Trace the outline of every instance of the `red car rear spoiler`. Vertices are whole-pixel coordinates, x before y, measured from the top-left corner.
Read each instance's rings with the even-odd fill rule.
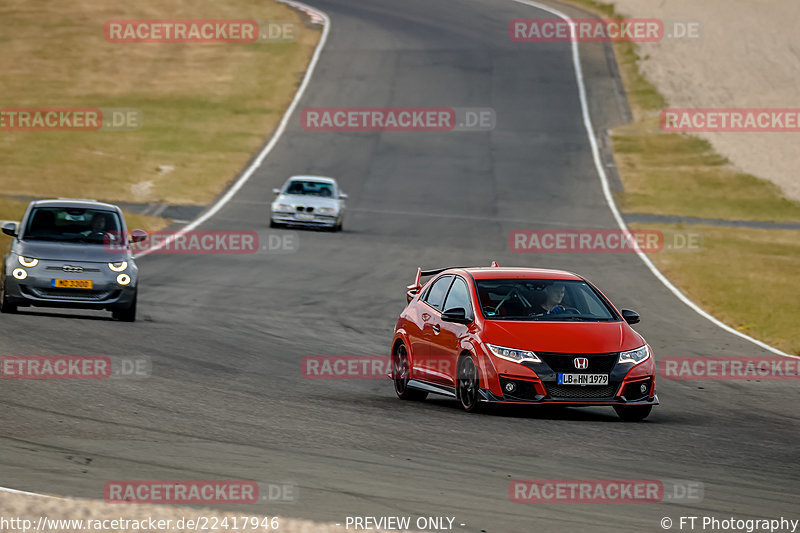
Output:
[[[407,302],[410,302],[419,291],[422,287],[421,282],[422,270],[418,267],[414,283],[411,285],[407,286]]]
[[[421,277],[427,277],[436,275],[446,270],[458,268],[466,268],[464,267],[447,267],[430,270],[423,270],[418,267],[414,283],[411,285],[407,286],[407,302],[410,302],[422,287],[421,282]],[[497,261],[492,261],[490,267],[498,267]]]

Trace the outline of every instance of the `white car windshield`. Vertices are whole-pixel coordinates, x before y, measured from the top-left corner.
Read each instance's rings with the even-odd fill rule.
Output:
[[[284,193],[288,195],[298,195],[335,198],[335,187],[332,183],[304,180],[291,180],[286,187]]]

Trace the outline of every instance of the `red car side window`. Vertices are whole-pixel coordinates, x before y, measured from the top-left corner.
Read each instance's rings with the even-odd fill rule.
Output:
[[[424,300],[428,305],[442,312],[442,307],[445,296],[447,293],[453,279],[453,275],[445,275],[434,281],[424,298]]]
[[[468,317],[472,317],[472,308],[469,290],[466,282],[461,277],[456,277],[448,293],[443,310],[445,311],[454,308],[462,308],[465,310]]]

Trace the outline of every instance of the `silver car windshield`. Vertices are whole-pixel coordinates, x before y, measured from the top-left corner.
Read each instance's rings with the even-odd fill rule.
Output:
[[[335,188],[333,184],[324,182],[297,180],[291,180],[287,186],[283,194],[292,195],[297,195],[333,198],[335,197]]]
[[[122,226],[118,214],[112,211],[98,209],[66,207],[39,207],[32,210],[20,239],[27,240],[69,242],[76,242],[94,244],[102,244],[119,240],[122,236]]]

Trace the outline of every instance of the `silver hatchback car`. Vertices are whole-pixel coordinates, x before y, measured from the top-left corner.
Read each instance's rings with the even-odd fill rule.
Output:
[[[20,224],[13,222],[3,225],[2,232],[14,238],[9,253],[5,255],[0,273],[0,312],[13,313],[21,306],[59,307],[110,310],[115,319],[131,322],[136,318],[138,270],[132,256],[130,243],[145,241],[146,233],[135,229],[129,236],[121,210],[114,205],[88,200],[57,199],[31,202]]]
[[[291,225],[324,228],[334,231],[342,231],[346,194],[342,193],[335,179],[327,177],[315,176],[293,176],[286,181],[282,188],[272,190],[277,196],[271,205],[270,222],[270,227],[277,227],[283,225]]]

